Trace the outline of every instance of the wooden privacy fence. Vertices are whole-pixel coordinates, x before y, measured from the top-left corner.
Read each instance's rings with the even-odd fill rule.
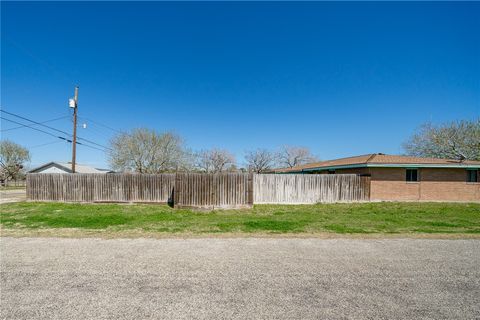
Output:
[[[221,173],[213,174],[191,173],[177,173],[176,177],[174,195],[174,206],[179,208],[186,207],[196,207],[213,209],[216,208],[232,208],[251,207],[253,204],[253,175],[240,173]]]
[[[259,174],[254,176],[254,203],[259,204],[307,204],[323,202],[343,202],[368,201],[370,197],[370,177],[359,176],[351,174]]]
[[[27,175],[27,197],[29,200],[46,201],[87,202],[150,202],[167,203],[171,198],[175,180],[175,174],[67,174],[45,174],[38,173]]]
[[[370,193],[370,178],[353,175],[297,174],[266,174],[228,173],[209,174],[191,173],[163,174],[37,174],[27,174],[27,199],[35,201],[94,202],[141,202],[170,203],[177,207],[226,208],[232,208],[251,207],[253,203],[262,204],[305,204],[323,202],[343,202],[368,201]]]

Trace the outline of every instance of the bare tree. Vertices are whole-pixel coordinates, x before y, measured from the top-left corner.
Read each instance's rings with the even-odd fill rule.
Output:
[[[122,133],[116,136],[111,140],[110,145],[111,150],[108,155],[110,164],[113,169],[121,171],[132,171],[140,173],[153,173],[172,172],[185,169],[188,165],[189,160],[188,153],[184,145],[183,139],[177,135],[171,132],[161,133],[145,128],[139,128],[127,133]]]
[[[30,154],[28,150],[20,145],[15,143],[8,140],[4,140],[0,142],[0,178],[5,181],[10,180],[17,180],[21,174],[23,169],[26,162],[30,161]]]
[[[278,165],[282,167],[287,167],[291,168],[300,165],[312,162],[317,161],[316,157],[312,155],[309,149],[305,147],[293,146],[283,146],[280,150],[277,156],[278,158]]]
[[[234,167],[236,162],[235,158],[231,153],[226,150],[214,148],[210,150],[203,150],[197,153],[197,157],[196,166],[199,170],[208,173],[214,173],[226,171],[230,171]]]
[[[246,152],[245,159],[247,164],[248,170],[258,173],[264,172],[274,167],[276,159],[276,154],[266,149],[257,149],[255,150]]]
[[[429,157],[455,159],[462,160],[480,160],[480,118],[472,121],[465,120],[435,125],[428,123],[423,125],[402,145],[407,155],[423,157]]]

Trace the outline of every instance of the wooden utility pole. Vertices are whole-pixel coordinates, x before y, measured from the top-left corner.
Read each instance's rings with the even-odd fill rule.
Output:
[[[75,92],[73,100],[73,107],[74,111],[73,116],[73,132],[72,153],[72,168],[71,166],[72,173],[75,173],[76,157],[76,143],[77,119],[78,99],[78,91],[79,87],[77,85],[75,88]]]

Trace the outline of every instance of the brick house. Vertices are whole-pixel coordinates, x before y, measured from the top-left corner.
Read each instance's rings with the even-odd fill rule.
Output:
[[[371,177],[370,200],[418,201],[467,201],[480,202],[480,161],[465,161],[431,158],[425,158],[390,155],[380,153],[357,156],[313,163],[291,168],[274,170],[275,173],[331,174],[357,174]]]

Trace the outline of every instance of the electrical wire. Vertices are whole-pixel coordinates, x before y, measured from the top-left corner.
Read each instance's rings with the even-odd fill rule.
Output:
[[[62,140],[72,143],[73,141],[64,137],[60,136],[56,136],[56,135],[46,131],[36,128],[33,127],[33,125],[27,125],[24,127],[27,127],[33,130],[35,130]],[[101,149],[93,146],[82,143],[77,141],[76,144],[80,145],[94,149],[105,152],[105,149]],[[0,119],[4,120],[20,125],[25,125],[21,123],[1,116],[0,115]]]
[[[99,127],[93,126],[89,126],[88,125],[87,130],[90,131],[96,135],[102,136],[104,138],[108,140],[111,139],[112,136],[111,133],[107,133],[104,131],[97,128]],[[79,128],[81,128],[81,125],[79,125]]]
[[[62,130],[57,129],[50,126],[48,126],[39,122],[26,118],[17,114],[12,113],[4,110],[0,110],[0,112],[2,112],[19,118],[36,124],[58,132],[62,133],[66,135],[72,136],[73,135]]]
[[[51,136],[65,140],[69,142],[73,142],[72,141],[64,137],[58,136],[50,132],[49,132],[36,128],[32,127],[35,125],[26,125],[16,121],[0,116],[0,120],[1,119],[20,125],[25,125],[23,126],[43,133],[47,134]]]
[[[45,146],[59,143],[64,142],[62,141],[55,140],[55,141],[45,143],[37,145],[32,146],[28,146],[27,149],[31,149]]]
[[[64,116],[56,118],[49,120],[43,121],[41,122],[42,124],[59,120],[64,119],[70,117],[68,116]],[[0,131],[1,132],[5,132],[14,130],[26,127],[28,125],[21,125],[23,126],[12,127],[14,128],[9,128],[1,130]]]
[[[115,129],[104,124],[82,116],[79,116],[79,118],[89,121],[97,125],[105,128],[117,133],[123,133],[122,131]]]
[[[5,110],[0,110],[0,112],[2,112],[19,118],[23,120],[31,122],[49,129],[52,130],[56,131],[68,136],[72,137],[72,134],[69,133],[52,127],[41,123],[37,121],[32,120],[14,113],[9,112]],[[97,143],[93,141],[80,137],[76,136],[78,140],[82,140],[86,142],[103,148],[109,150],[111,150],[111,148],[105,146]],[[31,125],[27,127],[34,129]],[[79,144],[81,143],[76,142]]]

